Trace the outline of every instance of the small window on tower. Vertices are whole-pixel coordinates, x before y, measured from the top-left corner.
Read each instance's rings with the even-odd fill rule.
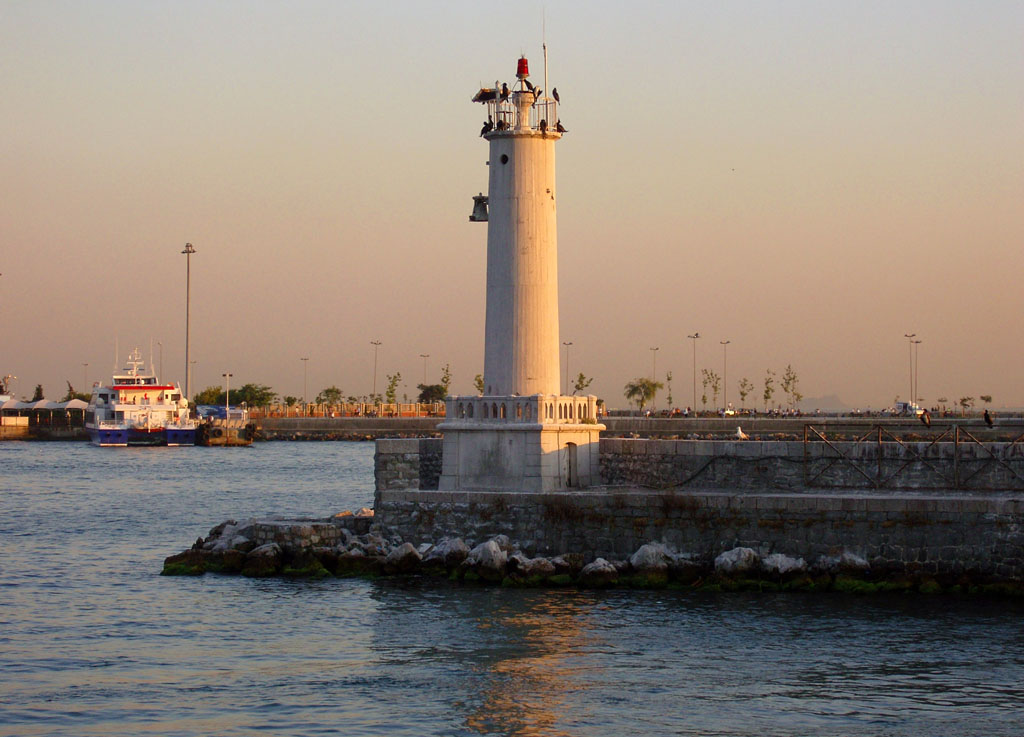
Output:
[[[508,156],[506,154],[502,154],[500,160],[502,164],[507,164],[508,160]]]

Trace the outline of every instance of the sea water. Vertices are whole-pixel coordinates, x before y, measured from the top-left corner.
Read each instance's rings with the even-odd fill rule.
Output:
[[[272,514],[319,517],[372,504],[373,445],[369,443],[262,443],[249,448],[97,448],[83,443],[0,443],[0,735],[1021,735],[1024,729],[1024,605],[1017,601],[898,595],[770,594],[614,590],[609,592],[482,587],[432,580],[254,580],[236,576],[160,577],[163,557],[181,551],[223,519]]]

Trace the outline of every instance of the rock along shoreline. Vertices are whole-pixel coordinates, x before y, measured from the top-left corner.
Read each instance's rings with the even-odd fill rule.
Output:
[[[1024,596],[1024,585],[1014,580],[999,580],[969,572],[939,576],[922,570],[885,571],[873,569],[866,560],[844,549],[811,561],[777,552],[765,554],[748,547],[732,548],[712,558],[694,555],[657,541],[646,542],[625,560],[586,559],[582,553],[565,553],[551,557],[528,557],[518,543],[501,534],[482,541],[451,537],[415,545],[396,536],[384,538],[373,525],[373,510],[364,508],[355,513],[346,511],[329,518],[295,520],[264,518],[222,522],[184,551],[165,559],[161,576],[194,576],[209,573],[232,574],[256,578],[278,577],[291,578],[430,576],[468,584],[530,587],[629,588],[671,588],[716,591],[810,591],[859,593],[896,592],[934,594]]]

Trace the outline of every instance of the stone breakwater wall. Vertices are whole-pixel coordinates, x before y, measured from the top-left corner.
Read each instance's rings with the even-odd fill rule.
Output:
[[[242,521],[228,520],[211,529],[207,537],[197,539],[190,549],[166,559],[163,571],[164,575],[198,575],[208,571],[263,576],[281,573],[286,567],[305,574],[310,561],[316,557],[313,551],[330,550],[345,546],[360,536],[369,535],[373,520],[373,511],[365,508],[354,514],[348,511],[324,519],[249,519]]]
[[[604,487],[555,493],[437,492],[436,476],[420,470],[440,465],[440,440],[383,440],[377,442],[375,524],[382,534],[418,544],[456,536],[472,544],[506,534],[527,555],[581,554],[584,560],[621,560],[646,543],[661,542],[707,566],[722,552],[743,546],[762,556],[781,554],[811,561],[847,554],[863,559],[874,576],[957,576],[1024,583],[1024,491],[1014,491],[1024,448],[1010,443],[965,444],[891,443],[824,443],[601,439],[601,470]],[[873,489],[880,477],[896,488]]]
[[[624,559],[647,542],[660,542],[706,566],[725,550],[748,547],[761,556],[780,554],[810,561],[848,553],[863,559],[878,576],[929,575],[948,578],[963,575],[986,580],[1024,581],[1024,496],[997,497],[783,494],[605,489],[555,493],[377,491],[375,524],[384,536],[392,535],[416,544],[445,537],[462,537],[472,544],[497,535],[507,535],[528,555],[582,554],[584,561]]]
[[[1024,444],[1008,442],[966,442],[890,441],[777,441],[614,439],[600,440],[601,483],[612,485],[633,485],[662,488],[690,485],[741,490],[864,489],[875,488],[940,491],[955,489],[968,492],[1024,491]]]
[[[380,439],[376,441],[375,462],[375,484],[377,489],[437,489],[441,470],[443,440],[439,438],[421,438],[417,439]]]
[[[444,418],[427,418],[319,417],[281,418],[270,417],[256,420],[259,438],[265,440],[365,440],[381,438],[414,438],[436,434],[436,426]]]
[[[923,442],[834,442],[695,440],[669,440],[606,438],[600,440],[600,473],[602,485],[645,487],[659,489],[689,486],[747,491],[805,491],[821,489],[886,489],[935,492],[982,493],[1009,491],[1024,492],[1024,443]],[[375,459],[375,477],[377,490],[419,489],[436,491],[442,452],[441,438],[377,440]]]
[[[457,580],[532,586],[678,586],[719,589],[882,591],[1024,594],[1024,498],[915,498],[707,493],[640,490],[601,490],[566,494],[508,493],[380,492],[380,509],[326,519],[225,521],[189,549],[165,559],[164,575],[199,575],[207,572],[238,573],[248,576],[327,577],[427,574]]]

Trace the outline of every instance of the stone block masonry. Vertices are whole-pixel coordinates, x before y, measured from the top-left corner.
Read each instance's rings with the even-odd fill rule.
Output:
[[[374,521],[383,535],[395,535],[414,544],[436,541],[444,537],[462,537],[471,545],[504,533],[532,557],[581,552],[587,561],[597,558],[622,561],[647,542],[663,542],[707,565],[722,552],[739,547],[751,548],[763,556],[779,553],[812,561],[849,552],[865,560],[878,575],[920,574],[1024,581],[1024,498],[934,496],[777,494],[718,491],[664,491],[608,488],[596,490],[544,493],[405,491],[378,491]]]
[[[874,490],[879,489],[961,493],[1024,492],[1024,443],[964,443],[890,442],[886,443],[769,441],[614,439],[600,440],[600,480],[602,485],[647,487],[657,489],[695,487],[750,491]],[[442,459],[441,439],[396,439],[378,441],[376,456],[376,484],[378,489],[437,489],[436,476]]]
[[[437,491],[436,474],[442,449],[439,439],[379,441],[377,446],[375,520],[382,533],[416,543],[458,536],[473,544],[504,533],[531,555],[581,553],[587,558],[623,559],[647,542],[664,542],[706,563],[723,551],[746,546],[764,555],[779,553],[813,560],[848,552],[868,561],[873,571],[890,575],[963,575],[1000,580],[1024,581],[1024,492],[1012,490],[1022,449],[1011,444],[967,447],[955,462],[967,488],[955,489],[945,482],[953,465],[948,448],[923,444],[835,445],[848,458],[836,458],[834,449],[820,443],[783,442],[675,441],[617,439],[601,440],[602,488],[547,493]],[[884,475],[897,474],[901,490],[874,490],[868,476],[881,468]],[[809,463],[817,479],[833,486],[825,489],[806,486]]]

